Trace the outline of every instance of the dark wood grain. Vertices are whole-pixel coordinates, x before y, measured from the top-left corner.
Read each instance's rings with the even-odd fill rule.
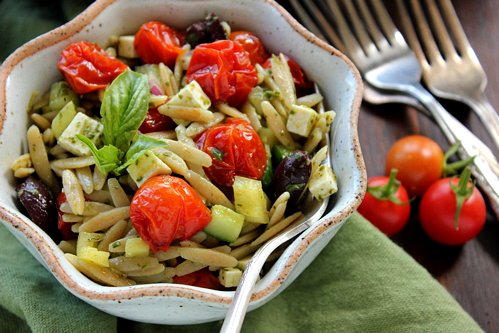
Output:
[[[478,323],[486,332],[499,332],[499,223],[492,215],[489,208],[488,220],[485,227],[478,237],[463,246],[455,247],[448,247],[436,244],[425,235],[418,222],[417,213],[413,211],[410,221],[405,229],[392,239],[417,260],[422,265],[448,290],[461,305]],[[433,138],[445,149],[449,146],[439,128],[429,119],[414,109],[399,105],[374,106],[363,103],[359,120],[359,132],[362,150],[367,168],[368,176],[380,175],[384,173],[385,156],[391,145],[399,138],[405,135],[418,133]],[[453,3],[466,33],[480,60],[488,76],[487,96],[494,107],[499,110],[499,21],[497,17],[499,6],[499,0],[484,0],[478,1],[454,0]],[[448,110],[452,113],[486,143],[491,145],[491,140],[487,135],[477,116],[464,105],[454,102],[442,101]]]

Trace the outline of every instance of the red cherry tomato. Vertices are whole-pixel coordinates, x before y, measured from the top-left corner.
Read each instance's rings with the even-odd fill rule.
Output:
[[[188,82],[195,80],[199,83],[203,90],[210,98],[213,103],[220,102],[226,102],[234,106],[239,106],[246,100],[248,95],[251,90],[257,83],[257,74],[255,68],[251,63],[248,53],[239,44],[229,40],[220,40],[212,43],[200,44],[193,51],[191,60],[186,74],[186,78]]]
[[[169,117],[160,113],[157,108],[153,108],[148,111],[145,119],[141,125],[139,131],[145,134],[146,133],[161,131],[172,129],[175,127],[174,121]]]
[[[227,186],[231,186],[236,175],[242,176],[254,179],[261,179],[264,173],[267,161],[267,158],[264,146],[260,138],[249,123],[243,120],[233,118],[229,118],[226,123],[212,127],[203,132],[197,140],[197,146],[212,157],[212,165],[205,169],[206,175],[214,182],[220,185]]]
[[[247,31],[235,31],[230,33],[229,39],[237,43],[243,47],[243,49],[247,51],[249,55],[252,65],[265,63],[264,62],[268,59],[269,55],[260,39],[252,33]]]
[[[152,64],[161,62],[170,67],[174,65],[177,57],[183,53],[182,45],[183,43],[183,37],[181,33],[159,22],[153,21],[142,24],[135,36],[134,45],[136,51],[139,56],[145,63]]]
[[[165,175],[160,175],[148,179],[136,192],[132,200],[130,207],[130,217],[133,225],[142,239],[147,243],[153,251],[166,250],[172,241],[178,239],[182,240],[190,238],[196,233],[204,228],[211,220],[211,215],[210,211],[204,204],[202,200],[192,187],[181,178]]]
[[[173,276],[173,282],[178,284],[182,284],[200,287],[217,290],[223,290],[224,288],[220,283],[218,279],[206,268],[205,268],[186,275],[180,276]]]
[[[67,202],[66,196],[64,192],[60,192],[57,198],[56,202],[58,217],[58,229],[61,235],[63,240],[67,240],[76,239],[78,235],[71,230],[72,223],[64,222],[63,219],[63,214],[64,214],[60,209],[61,205],[66,202]]]
[[[383,176],[369,178],[368,183],[368,190],[361,204],[358,208],[359,213],[367,219],[380,230],[388,236],[394,235],[403,229],[409,219],[411,207],[408,195],[406,189],[402,186],[395,187],[391,185],[389,177]]]
[[[393,169],[398,169],[397,179],[399,179],[411,196],[415,196],[422,195],[428,187],[442,176],[444,158],[444,154],[442,150],[436,142],[427,137],[419,135],[410,135],[400,139],[393,144],[387,155],[385,169],[387,174]]]
[[[284,55],[287,60],[293,80],[297,89],[306,90],[313,88],[313,83],[307,78],[300,66],[297,62],[288,56]],[[263,65],[264,68],[271,68],[271,58],[268,58]]]
[[[459,178],[444,178],[437,181],[430,186],[424,194],[419,205],[419,218],[422,226],[426,233],[434,240],[440,243],[448,245],[460,245],[476,237],[483,227],[486,220],[486,208],[484,200],[480,192],[474,187],[470,196],[463,203],[457,222],[455,216],[457,207],[456,194],[452,189],[450,185],[457,186],[459,182]]]
[[[129,67],[117,59],[110,56],[102,49],[96,45],[88,42],[82,41],[70,45],[64,49],[58,62],[58,68],[63,74],[66,80],[74,91],[79,94],[84,94],[93,91],[105,88],[114,79]]]

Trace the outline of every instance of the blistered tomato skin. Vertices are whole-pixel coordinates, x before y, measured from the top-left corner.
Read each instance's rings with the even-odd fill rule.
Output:
[[[102,49],[96,45],[88,42],[82,41],[70,45],[64,49],[58,62],[58,68],[63,74],[67,82],[76,93],[83,94],[98,90],[103,89],[109,84],[120,74],[129,68],[129,67],[117,59],[110,56]]]
[[[136,51],[139,56],[145,63],[150,64],[164,63],[166,65],[172,67],[175,63],[177,57],[184,52],[182,48],[183,36],[175,30],[159,22],[152,21],[143,24],[135,35],[134,44]]]
[[[249,54],[250,60],[253,65],[258,64],[262,64],[269,58],[269,54],[266,50],[261,41],[257,36],[250,32],[246,31],[234,31],[230,33],[229,39],[241,45]]]
[[[218,125],[208,129],[200,135],[196,143],[198,147],[212,157],[212,165],[205,169],[205,173],[214,183],[224,186],[232,186],[236,175],[250,178],[260,180],[263,176],[267,162],[267,158],[264,146],[260,138],[249,123],[243,120],[233,118],[229,118],[224,124]]]
[[[133,225],[139,235],[150,247],[153,252],[163,250],[167,250],[173,240],[184,240],[189,238],[202,229],[211,221],[211,215],[210,211],[204,204],[202,200],[192,187],[182,179],[177,177],[166,175],[152,177],[148,180],[138,189],[133,198],[130,207],[130,217]]]
[[[229,40],[220,40],[215,42],[198,45],[193,52],[186,75],[187,82],[197,81],[204,91],[209,97],[213,103],[221,102],[225,102],[233,106],[239,106],[246,101],[247,97],[251,90],[257,83],[257,75],[255,67],[251,63],[249,55],[239,44]]]

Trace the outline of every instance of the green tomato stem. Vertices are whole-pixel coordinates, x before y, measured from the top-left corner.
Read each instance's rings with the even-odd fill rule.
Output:
[[[448,184],[456,196],[456,209],[454,217],[454,226],[457,231],[459,228],[458,220],[463,206],[466,200],[472,195],[474,188],[474,183],[470,180],[471,176],[471,170],[469,167],[465,167],[460,176],[459,181],[457,185],[454,185],[451,183]]]
[[[395,169],[391,169],[388,182],[384,185],[378,186],[369,186],[366,191],[374,197],[379,200],[388,200],[398,205],[407,204],[406,202],[403,202],[398,198],[395,195],[401,185],[400,182],[396,179],[396,175],[399,170]]]

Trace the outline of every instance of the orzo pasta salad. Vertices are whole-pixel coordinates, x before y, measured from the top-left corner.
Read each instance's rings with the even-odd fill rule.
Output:
[[[20,201],[33,221],[52,236],[70,262],[81,272],[98,283],[111,286],[166,282],[186,284],[221,290],[236,287],[250,256],[266,241],[303,217],[301,203],[307,195],[321,201],[337,191],[335,174],[328,165],[322,164],[328,148],[325,139],[335,115],[334,111],[320,112],[323,98],[296,62],[283,54],[270,54],[257,35],[247,31],[231,31],[230,25],[212,14],[181,31],[157,21],[145,22],[134,35],[109,37],[108,44],[99,46],[89,41],[76,42],[64,48],[56,65],[64,78],[59,82],[54,82],[47,93],[34,94],[29,104],[31,124],[27,131],[28,151],[13,162],[12,169],[19,182],[16,190]]]

